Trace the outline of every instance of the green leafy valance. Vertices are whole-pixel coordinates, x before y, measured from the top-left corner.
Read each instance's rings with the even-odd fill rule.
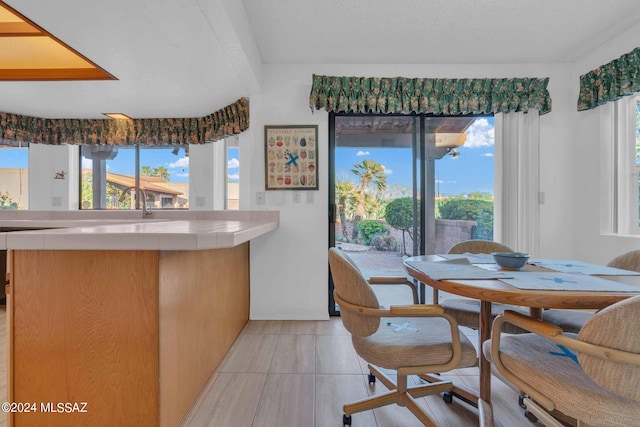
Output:
[[[249,109],[248,102],[244,97],[208,116],[196,118],[164,118],[121,120],[103,119],[47,119],[0,112],[0,139],[47,144],[104,144],[123,145],[138,144],[143,145],[198,144],[219,139],[242,132],[249,128]]]
[[[549,78],[456,79],[436,78],[405,78],[401,77],[389,78],[349,77],[323,76],[314,74],[309,103],[312,110],[319,110],[323,108],[327,111],[338,112],[373,113],[423,113],[457,115],[462,114],[484,114],[517,111],[525,112],[531,108],[537,108],[543,114],[551,111],[551,101],[547,88]]]
[[[637,48],[632,51],[600,67],[580,76],[580,89],[577,106],[578,111],[591,109],[608,102],[613,101],[634,93],[640,91],[640,48]]]

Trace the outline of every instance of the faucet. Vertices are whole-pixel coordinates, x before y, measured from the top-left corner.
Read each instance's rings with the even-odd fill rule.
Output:
[[[142,219],[151,216],[152,214],[151,208],[147,208],[146,202],[147,196],[145,190],[141,188],[138,188],[138,195],[142,194]],[[126,196],[127,192],[131,190],[135,190],[137,188],[134,186],[129,186],[124,188],[119,199],[119,202],[122,202]]]

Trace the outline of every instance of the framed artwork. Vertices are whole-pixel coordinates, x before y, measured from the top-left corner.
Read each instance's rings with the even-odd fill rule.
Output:
[[[265,125],[265,190],[318,190],[318,125]]]

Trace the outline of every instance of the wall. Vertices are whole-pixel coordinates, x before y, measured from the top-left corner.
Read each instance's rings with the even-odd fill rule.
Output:
[[[189,210],[219,210],[224,209],[225,199],[226,173],[226,152],[224,139],[210,143],[204,144],[189,145]]]
[[[321,111],[312,114],[308,107],[308,103],[312,74],[379,76],[431,77],[551,77],[549,88],[553,102],[553,111],[541,117],[540,140],[541,177],[540,191],[544,193],[545,202],[541,207],[541,233],[540,256],[557,257],[571,257],[573,253],[573,205],[570,197],[573,192],[573,148],[570,137],[572,130],[570,119],[576,102],[572,97],[569,64],[463,65],[286,65],[265,65],[262,90],[250,98],[251,129],[241,135],[240,141],[243,170],[241,180],[249,183],[241,197],[243,208],[280,210],[280,229],[253,242],[251,248],[251,319],[327,319],[328,247],[328,156],[328,113]],[[264,153],[263,126],[269,124],[319,124],[319,191],[304,192],[313,194],[313,200],[307,203],[304,193],[300,204],[293,204],[290,192],[267,192],[265,205],[256,205],[256,193],[264,191]]]
[[[29,183],[29,210],[77,210],[79,206],[79,145],[61,145],[29,144],[29,163],[28,167],[30,172]],[[64,179],[54,179],[57,173],[64,171]]]
[[[600,157],[600,107],[592,110],[577,112],[575,105],[578,96],[579,84],[578,80],[580,75],[609,62],[636,48],[640,39],[640,24],[637,24],[583,57],[571,65],[571,90],[574,103],[573,110],[568,118],[572,124],[571,141],[575,163],[573,181],[575,190],[572,198],[576,214],[573,222],[575,258],[587,261],[605,263],[621,253],[640,248],[640,236],[621,236],[600,234],[600,204],[602,203],[600,171],[602,164]]]

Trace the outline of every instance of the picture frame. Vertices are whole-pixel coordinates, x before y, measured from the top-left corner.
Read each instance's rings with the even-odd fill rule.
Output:
[[[265,190],[318,190],[318,125],[264,125],[265,159]]]

